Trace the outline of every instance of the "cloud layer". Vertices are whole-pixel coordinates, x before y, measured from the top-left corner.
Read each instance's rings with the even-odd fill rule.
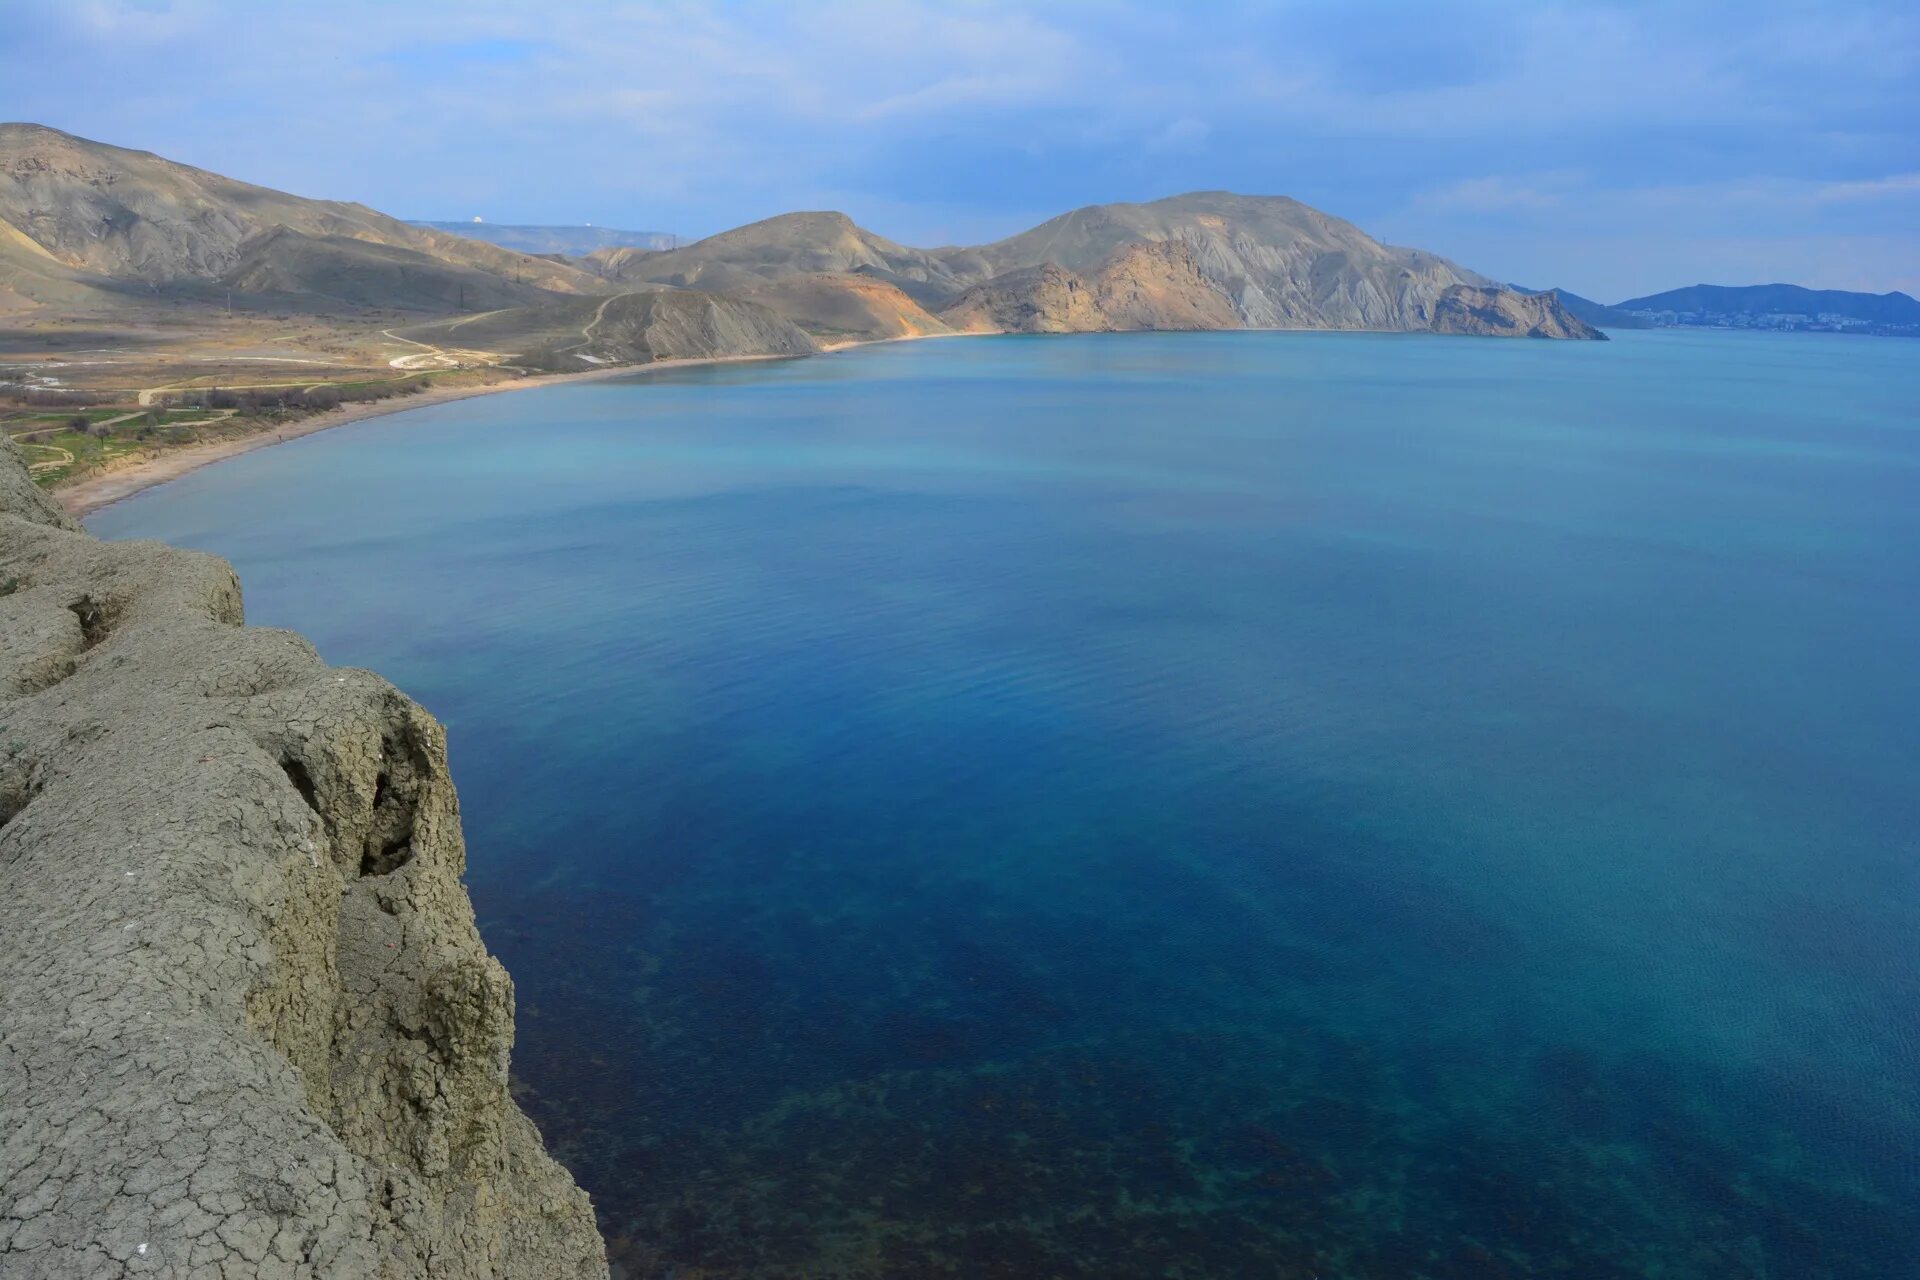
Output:
[[[321,6],[227,0],[12,0],[0,49],[0,117],[31,119],[306,194],[356,199],[404,216],[599,223],[702,234],[786,209],[840,207],[886,235],[924,244],[997,238],[1074,205],[1216,187],[1294,195],[1393,240],[1434,249],[1496,276],[1611,298],[1697,281],[1788,280],[1831,287],[1920,289],[1920,18],[1908,3],[1430,4],[1055,2],[567,3],[338,0]]]

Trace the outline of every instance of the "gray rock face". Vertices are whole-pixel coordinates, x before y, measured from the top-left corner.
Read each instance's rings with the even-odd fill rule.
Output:
[[[604,1277],[608,1270],[589,1204],[506,1092],[513,1023],[513,984],[480,942],[461,880],[465,849],[440,726],[378,676],[328,667],[293,633],[243,627],[238,582],[224,561],[155,544],[105,544],[78,530],[30,485],[16,448],[0,441],[0,1125],[0,1274],[12,1280],[95,1276]]]

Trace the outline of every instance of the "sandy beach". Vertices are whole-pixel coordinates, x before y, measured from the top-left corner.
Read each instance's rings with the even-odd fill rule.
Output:
[[[431,389],[417,394],[381,401],[344,406],[239,439],[224,440],[164,453],[116,470],[91,474],[52,492],[68,513],[80,518],[120,500],[231,457],[362,420],[484,395],[584,381],[629,377],[696,366],[806,357],[750,355],[666,360],[642,365],[618,366],[557,375],[530,377],[482,386]]]

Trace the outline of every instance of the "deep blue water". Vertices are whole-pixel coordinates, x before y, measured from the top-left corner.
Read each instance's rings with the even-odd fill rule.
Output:
[[[331,661],[379,669],[448,723],[482,930],[518,981],[525,1103],[586,1186],[636,1276],[1884,1279],[1920,1274],[1920,343],[1664,331],[1595,344],[1270,333],[950,341],[533,391],[405,413],[245,456],[99,513],[95,529],[218,550],[242,570],[252,621],[300,628]]]

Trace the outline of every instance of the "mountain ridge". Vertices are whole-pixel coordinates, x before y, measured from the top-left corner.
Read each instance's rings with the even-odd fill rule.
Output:
[[[309,199],[227,177],[146,152],[85,139],[40,125],[0,123],[0,220],[14,231],[0,251],[18,270],[18,240],[28,240],[70,273],[155,287],[217,279],[237,265],[245,244],[279,225],[311,237],[341,237],[406,250],[554,292],[592,293],[605,289],[602,281],[582,268],[410,225],[357,203]]]
[[[1702,283],[1625,300],[1614,305],[1622,311],[1693,313],[1756,316],[1778,314],[1837,315],[1869,325],[1920,329],[1920,301],[1901,291],[1877,294],[1842,290],[1821,290],[1783,283],[1741,286],[1714,285]]]
[[[450,315],[525,306],[529,333],[551,326],[551,300],[667,289],[763,299],[785,321],[827,338],[856,340],[944,331],[939,314],[982,285],[960,329],[1037,325],[1041,330],[1268,327],[1419,331],[1458,325],[1464,311],[1443,312],[1442,301],[1454,288],[1503,289],[1498,283],[1427,251],[1385,245],[1349,222],[1287,197],[1200,190],[1149,202],[1083,206],[989,245],[917,249],[877,235],[836,210],[778,214],[665,252],[629,245],[599,248],[582,257],[520,253],[462,234],[406,223],[358,204],[307,199],[37,125],[4,124],[0,132],[0,289],[6,306],[208,306],[229,289],[253,308],[361,316],[395,311]],[[1551,302],[1476,307],[1475,315],[1528,316],[1527,324],[1474,324],[1451,331],[1585,337],[1577,320],[1538,316]],[[743,314],[718,321],[714,333],[749,335],[754,346],[789,342],[758,317],[736,325]],[[1109,275],[1122,258],[1131,282]]]
[[[408,225],[449,235],[485,242],[508,250],[537,256],[558,254],[570,257],[582,257],[599,250],[621,248],[661,251],[671,248],[678,237],[669,232],[639,231],[585,224],[578,225],[497,223],[478,221],[407,219]]]

